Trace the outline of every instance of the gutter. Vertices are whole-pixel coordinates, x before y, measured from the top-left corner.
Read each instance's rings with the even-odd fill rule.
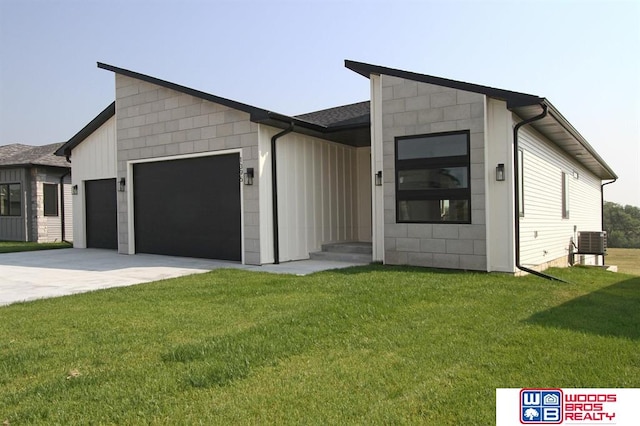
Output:
[[[617,176],[615,173],[604,160],[585,139],[554,106],[549,103],[550,109],[549,115],[566,131],[576,139],[579,143],[603,168],[607,172],[612,176],[612,178],[617,180]],[[549,102],[545,100],[545,104]]]
[[[604,213],[604,186],[617,182],[617,178],[609,182],[608,182],[601,184],[601,230],[605,232]],[[603,262],[603,267],[605,264],[605,257],[603,254],[602,258]]]
[[[519,207],[520,203],[519,184],[520,180],[519,171],[518,153],[519,149],[518,144],[519,143],[518,136],[519,129],[524,126],[531,123],[542,119],[547,116],[548,108],[545,103],[539,103],[542,108],[542,113],[538,115],[522,121],[516,124],[513,129],[514,157],[514,194],[515,206],[514,210],[515,214],[515,259],[516,267],[523,271],[549,280],[565,282],[565,281],[558,278],[526,267],[521,265],[520,254],[520,216]]]
[[[64,191],[64,178],[71,174],[71,170],[70,169],[60,177],[60,210],[61,232],[61,238],[63,242],[70,243],[70,242],[66,240],[65,229],[65,214]]]
[[[278,216],[277,193],[277,172],[276,149],[276,141],[281,137],[293,131],[295,126],[293,121],[291,121],[288,128],[278,133],[271,138],[271,155],[272,177],[271,181],[272,185],[272,206],[273,228],[273,240],[274,260],[274,264],[279,264],[279,227]]]

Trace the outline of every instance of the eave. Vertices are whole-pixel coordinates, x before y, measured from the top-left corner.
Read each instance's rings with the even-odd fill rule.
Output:
[[[84,127],[56,151],[54,154],[58,156],[63,156],[70,159],[72,150],[94,132],[108,120],[115,115],[115,102],[113,102],[109,105]]]
[[[506,102],[507,108],[523,119],[534,117],[540,113],[542,105],[547,105],[549,113],[544,119],[535,122],[530,125],[541,133],[562,150],[597,176],[602,180],[617,179],[617,175],[611,168],[599,155],[586,140],[547,99],[534,95],[506,90],[416,73],[353,61],[345,60],[345,66],[349,69],[368,78],[372,75],[386,75],[482,94],[488,97]]]

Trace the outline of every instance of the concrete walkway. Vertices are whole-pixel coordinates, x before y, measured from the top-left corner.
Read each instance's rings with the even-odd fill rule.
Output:
[[[133,255],[121,255],[112,250],[88,249],[58,249],[53,250],[0,254],[0,306],[22,301],[61,296],[113,287],[126,286],[210,271],[219,268],[234,268],[259,272],[264,272],[303,275],[325,270],[344,268],[363,264],[331,261],[308,260],[289,262],[276,265],[255,266],[223,261],[141,254]]]

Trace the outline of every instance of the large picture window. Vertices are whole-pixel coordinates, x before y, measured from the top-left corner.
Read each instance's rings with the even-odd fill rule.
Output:
[[[410,223],[471,223],[470,179],[469,131],[435,134],[396,138],[395,144],[396,162],[396,212],[397,222]]]
[[[58,184],[43,184],[44,196],[44,216],[58,216]]]
[[[21,185],[17,182],[12,184],[0,184],[0,216],[21,216]]]

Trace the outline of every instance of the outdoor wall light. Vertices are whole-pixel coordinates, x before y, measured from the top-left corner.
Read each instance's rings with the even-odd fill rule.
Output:
[[[375,175],[375,185],[378,186],[382,186],[382,171],[378,171]]]
[[[125,192],[126,186],[126,181],[124,177],[122,177],[119,181],[119,192]]]
[[[244,184],[247,185],[253,185],[254,175],[254,168],[247,168],[245,173],[244,176]]]
[[[77,195],[78,193],[78,185],[73,185],[72,188],[72,192],[71,190],[72,195]]]
[[[496,181],[505,181],[505,167],[503,163],[499,163],[496,168]]]

